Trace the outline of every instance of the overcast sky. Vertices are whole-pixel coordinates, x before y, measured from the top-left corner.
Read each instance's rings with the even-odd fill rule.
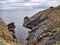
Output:
[[[10,21],[12,22],[12,21],[15,21],[17,23],[19,22],[20,23],[21,21],[15,21],[16,20],[20,19],[20,20],[23,19],[27,15],[27,16],[31,16],[34,15],[37,12],[41,10],[46,9],[46,8],[49,8],[50,6],[57,6],[60,5],[60,0],[0,0],[0,16],[2,16],[5,19],[5,21],[10,22]],[[12,10],[12,11],[6,11],[6,10]],[[4,11],[1,11],[1,10],[5,10],[5,12]],[[13,10],[14,10],[14,11]],[[18,25],[19,25],[19,24]]]
[[[17,9],[24,10],[30,10],[41,9],[46,8],[52,6],[56,6],[60,4],[60,0],[0,0],[0,10],[13,10]]]

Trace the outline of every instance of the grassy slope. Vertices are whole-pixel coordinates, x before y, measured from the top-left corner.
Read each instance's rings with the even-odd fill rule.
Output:
[[[12,42],[12,37],[9,32],[7,27],[3,20],[0,18],[0,45],[21,45],[18,43]]]

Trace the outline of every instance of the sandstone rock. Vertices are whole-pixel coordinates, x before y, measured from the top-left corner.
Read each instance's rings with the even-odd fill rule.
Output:
[[[28,17],[29,20],[23,22],[25,22],[26,22],[26,26],[25,24],[23,26],[29,29],[31,29],[31,31],[29,31],[29,34],[27,38],[27,45],[54,45],[55,44],[56,45],[58,41],[59,43],[60,39],[59,36],[60,38],[60,6],[56,6],[58,7],[51,7],[48,9],[41,11],[29,18]],[[59,45],[60,45],[60,43],[58,44]]]

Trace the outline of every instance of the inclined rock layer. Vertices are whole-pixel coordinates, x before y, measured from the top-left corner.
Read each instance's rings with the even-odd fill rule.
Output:
[[[48,9],[41,11],[29,18],[27,16],[24,18],[24,22],[23,26],[29,29],[30,29],[32,30],[28,32],[28,36],[26,40],[27,40],[27,41],[26,45],[60,45],[60,6],[56,6],[58,7],[51,7]]]

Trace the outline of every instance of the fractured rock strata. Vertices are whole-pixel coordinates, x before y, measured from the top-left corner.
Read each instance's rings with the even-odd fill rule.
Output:
[[[58,7],[50,7],[50,8],[39,12],[31,17],[30,18],[26,16],[24,19],[24,21],[23,26],[29,29],[30,29],[32,30],[28,32],[28,36],[26,40],[27,40],[27,41],[26,45],[56,45],[56,42],[60,41],[60,6],[56,6]],[[60,45],[60,44],[59,43],[59,45]]]
[[[11,23],[7,25],[8,27],[8,29],[10,33],[12,36],[12,41],[14,42],[18,42],[17,38],[15,34],[15,27],[16,27],[13,21],[12,23]]]

